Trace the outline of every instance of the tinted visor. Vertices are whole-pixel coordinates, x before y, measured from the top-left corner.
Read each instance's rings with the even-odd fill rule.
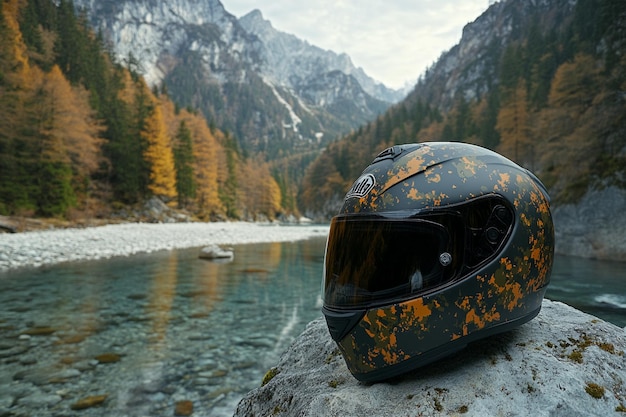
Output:
[[[430,219],[391,219],[382,217],[356,215],[335,217],[331,222],[325,261],[324,303],[327,307],[342,308],[367,307],[408,298],[436,287],[454,278],[457,264],[461,256],[456,243],[463,239],[456,236],[450,236],[448,230],[463,230],[462,222],[459,216],[451,214]]]

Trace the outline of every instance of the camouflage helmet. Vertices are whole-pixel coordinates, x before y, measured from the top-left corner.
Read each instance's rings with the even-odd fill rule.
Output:
[[[382,151],[363,172],[346,195],[340,213],[332,219],[325,255],[323,291],[323,310],[331,336],[337,343],[350,371],[357,379],[370,382],[386,379],[409,371],[460,350],[472,341],[519,326],[537,316],[550,278],[554,253],[554,233],[547,191],[532,173],[493,151],[478,146],[455,142],[433,142],[395,146]]]

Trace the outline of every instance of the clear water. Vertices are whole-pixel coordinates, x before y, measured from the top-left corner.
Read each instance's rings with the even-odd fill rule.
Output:
[[[546,294],[549,299],[561,301],[578,309],[601,318],[622,327],[626,327],[626,263],[593,260],[574,257],[556,256],[551,281]]]
[[[0,416],[5,408],[25,415],[48,415],[55,413],[73,413],[70,407],[79,400],[93,395],[108,395],[103,405],[81,411],[81,415],[173,416],[176,401],[193,401],[195,416],[231,416],[241,395],[260,385],[264,375],[308,322],[320,316],[319,298],[325,239],[317,238],[293,243],[253,244],[234,246],[235,258],[231,263],[209,262],[198,258],[199,249],[181,250],[102,261],[74,263],[45,268],[0,273]],[[119,362],[100,363],[95,359],[103,354],[119,355]],[[45,333],[28,337],[27,333]],[[48,411],[38,414],[36,409]]]
[[[325,240],[320,238],[292,243],[253,244],[234,246],[235,258],[231,263],[209,262],[198,258],[199,249],[180,250],[101,261],[83,262],[0,273],[0,415],[77,415],[70,407],[89,396],[106,395],[106,399],[101,405],[80,411],[80,416],[172,416],[177,402],[187,400],[193,403],[195,416],[231,416],[239,399],[248,391],[260,385],[264,375],[308,322],[320,316],[319,294]],[[547,297],[562,301],[621,326],[626,326],[626,265],[558,256]]]

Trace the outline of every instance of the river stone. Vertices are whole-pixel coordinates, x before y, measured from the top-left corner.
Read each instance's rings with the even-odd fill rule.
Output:
[[[101,405],[107,398],[108,394],[98,395],[90,396],[83,398],[71,405],[71,410],[82,410],[93,407]]]
[[[175,410],[174,415],[177,416],[191,416],[193,412],[193,405],[192,401],[186,400],[182,400],[184,401],[178,401],[175,405]]]
[[[119,354],[113,353],[105,353],[98,355],[94,358],[100,363],[105,364],[114,363],[120,361],[121,357]]]
[[[338,416],[461,415],[465,416],[506,415],[564,416],[614,415],[626,409],[626,332],[621,328],[579,311],[562,303],[544,300],[542,310],[538,317],[515,330],[478,341],[455,355],[393,380],[373,384],[359,383],[349,372],[335,344],[330,337],[323,317],[311,322],[266,376],[264,385],[248,393],[238,404],[235,417],[267,415],[310,416]]]
[[[49,407],[61,402],[62,399],[60,395],[37,392],[32,395],[21,398],[16,402],[21,405],[32,409],[36,409],[42,407]]]

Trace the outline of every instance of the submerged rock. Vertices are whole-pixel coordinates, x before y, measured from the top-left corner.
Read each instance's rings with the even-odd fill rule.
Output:
[[[239,403],[234,417],[265,415],[300,416],[346,416],[451,415],[475,416],[496,415],[541,415],[560,416],[617,415],[626,410],[626,330],[560,303],[544,300],[542,311],[537,318],[515,330],[475,342],[457,354],[398,378],[381,383],[369,384],[358,382],[349,372],[335,344],[330,337],[323,318],[313,321],[284,354],[275,368],[266,374],[262,386],[248,393]]]
[[[213,245],[205,247],[201,250],[199,257],[202,259],[215,260],[217,259],[229,260],[234,258],[234,254],[233,250],[227,249],[223,249],[216,245]]]

